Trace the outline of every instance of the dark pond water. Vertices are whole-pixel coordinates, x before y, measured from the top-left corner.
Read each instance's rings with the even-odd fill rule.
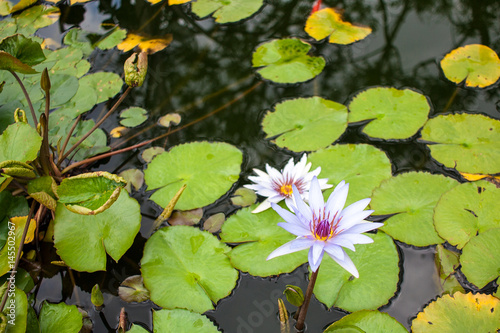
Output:
[[[443,112],[456,87],[445,79],[439,67],[439,62],[446,53],[459,46],[481,42],[500,54],[500,1],[420,1],[325,1],[326,5],[345,8],[345,19],[373,27],[373,33],[363,41],[349,46],[338,46],[316,42],[314,53],[326,57],[326,69],[313,82],[297,85],[283,86],[261,81],[251,68],[251,53],[259,43],[272,39],[292,36],[308,39],[302,28],[314,1],[284,0],[269,0],[259,14],[239,24],[217,25],[210,19],[199,20],[192,16],[187,6],[152,6],[143,0],[131,1],[104,0],[63,9],[64,23],[43,29],[40,34],[58,39],[62,32],[76,25],[88,30],[102,33],[99,27],[101,22],[117,23],[130,31],[140,30],[152,35],[173,34],[173,42],[166,50],[150,56],[147,81],[141,89],[135,89],[122,106],[141,106],[150,111],[150,123],[142,126],[137,132],[155,122],[160,115],[172,112],[181,112],[184,125],[225,105],[231,104],[214,115],[155,143],[168,148],[182,142],[201,140],[214,140],[232,143],[244,152],[243,174],[235,188],[244,185],[253,167],[262,168],[266,162],[279,168],[292,156],[300,156],[278,148],[265,139],[259,123],[263,113],[277,103],[288,98],[315,95],[346,104],[355,93],[372,86],[410,87],[428,96],[432,106],[431,115]],[[91,308],[90,289],[98,282],[105,295],[105,307],[101,313],[90,311],[95,332],[114,332],[117,326],[120,308],[125,307],[129,320],[152,329],[151,303],[127,304],[117,296],[117,287],[126,277],[140,273],[139,266],[146,235],[154,219],[162,210],[148,199],[152,192],[145,192],[144,188],[133,196],[142,203],[143,225],[134,245],[118,263],[109,262],[108,271],[91,274],[74,272],[75,288],[67,271],[53,275],[48,271],[37,292],[37,301],[65,302]],[[279,332],[276,301],[287,284],[300,285],[305,291],[307,270],[305,264],[289,275],[264,279],[241,274],[237,287],[229,297],[220,301],[215,310],[206,314],[227,333]],[[387,312],[409,329],[412,319],[425,305],[439,294],[433,248],[412,248],[399,243],[401,277],[397,295],[380,311]],[[414,139],[400,143],[368,140],[354,125],[339,139],[339,143],[355,143],[368,142],[385,151],[393,163],[393,174],[414,170],[438,172],[457,178],[457,174],[443,168],[431,159],[428,150]],[[448,111],[480,112],[499,119],[500,94],[497,86],[486,90],[459,90]],[[326,308],[314,298],[307,316],[308,332],[320,332],[329,324],[344,316],[344,312]],[[95,55],[92,71],[105,70],[121,73],[123,62],[127,56],[116,50]],[[145,167],[138,151],[110,159],[96,168],[117,172],[133,167],[141,169]],[[235,209],[226,196],[205,209],[205,217],[217,212],[233,213]],[[154,127],[138,136],[129,143],[140,142],[165,132],[164,128]],[[117,125],[116,119],[105,126],[109,131]],[[103,107],[95,110],[90,116],[98,117]]]

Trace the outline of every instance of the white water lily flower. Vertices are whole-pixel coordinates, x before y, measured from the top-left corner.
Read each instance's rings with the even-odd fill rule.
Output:
[[[364,210],[372,199],[362,199],[343,209],[347,198],[349,185],[342,181],[334,190],[325,204],[318,180],[314,176],[309,192],[309,205],[305,204],[300,196],[295,196],[295,206],[291,206],[295,214],[273,203],[272,207],[287,223],[277,223],[284,229],[297,236],[297,238],[279,247],[268,256],[267,260],[280,256],[309,248],[308,260],[312,271],[316,273],[325,252],[342,267],[357,278],[359,274],[354,264],[342,247],[355,251],[354,245],[373,243],[372,239],[362,233],[381,227],[384,223],[375,223],[364,221],[374,210]]]
[[[287,205],[291,209],[293,201],[294,186],[302,199],[308,201],[309,194],[308,190],[312,179],[318,176],[321,171],[321,167],[316,168],[314,171],[309,172],[312,164],[307,162],[307,156],[305,153],[296,165],[292,157],[281,172],[274,168],[266,164],[266,169],[267,173],[257,169],[253,169],[258,176],[253,176],[247,177],[256,184],[244,185],[244,187],[254,190],[259,195],[267,197],[256,209],[251,212],[255,213],[259,213],[271,207],[271,203],[278,203],[284,199]],[[327,189],[333,186],[327,183],[328,179],[318,179],[319,184],[321,189]]]

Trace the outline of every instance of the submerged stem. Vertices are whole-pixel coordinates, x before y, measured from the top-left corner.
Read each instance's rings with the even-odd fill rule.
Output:
[[[304,323],[310,301],[313,291],[317,276],[319,271],[319,266],[318,269],[314,272],[312,272],[311,276],[306,293],[304,301],[300,309],[297,322],[295,326],[297,330],[302,331],[304,328]]]

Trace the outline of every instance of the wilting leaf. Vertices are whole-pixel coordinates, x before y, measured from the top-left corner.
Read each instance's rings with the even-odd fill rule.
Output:
[[[181,120],[181,116],[177,113],[170,113],[166,115],[161,117],[160,117],[158,121],[160,125],[165,127],[169,127],[173,125],[177,125],[179,124]]]
[[[131,33],[128,33],[126,39],[116,46],[117,48],[125,52],[127,52],[138,46],[139,49],[149,54],[153,54],[166,48],[170,44],[172,40],[172,34],[167,34],[161,37],[154,38],[156,37],[139,35]]]
[[[225,221],[226,217],[224,213],[218,213],[211,216],[207,219],[205,221],[203,224],[203,229],[211,233],[215,233],[219,231]]]
[[[135,275],[126,278],[121,284],[118,289],[118,293],[121,299],[128,303],[135,302],[139,303],[150,299],[150,294],[146,288],[143,283],[143,279],[141,275]]]
[[[161,154],[165,152],[165,149],[161,147],[151,147],[144,150],[141,156],[146,163],[150,163],[153,159],[156,156]]]
[[[190,226],[195,225],[199,223],[203,215],[203,210],[202,208],[198,208],[196,209],[184,211],[174,211],[172,215],[168,220],[169,225],[186,225]]]
[[[132,190],[132,185],[137,192],[142,186],[144,182],[144,175],[142,171],[137,169],[129,169],[120,173],[119,176],[125,179],[127,183],[125,187],[126,191],[127,190],[130,194]]]
[[[115,138],[119,138],[123,136],[123,135],[129,131],[130,130],[126,127],[122,126],[120,126],[113,128],[109,133],[111,137]]]

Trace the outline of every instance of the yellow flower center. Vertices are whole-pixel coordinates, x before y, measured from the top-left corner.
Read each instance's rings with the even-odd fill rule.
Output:
[[[292,193],[293,193],[293,189],[291,184],[285,184],[280,187],[280,192],[283,196],[290,197],[291,197]]]

